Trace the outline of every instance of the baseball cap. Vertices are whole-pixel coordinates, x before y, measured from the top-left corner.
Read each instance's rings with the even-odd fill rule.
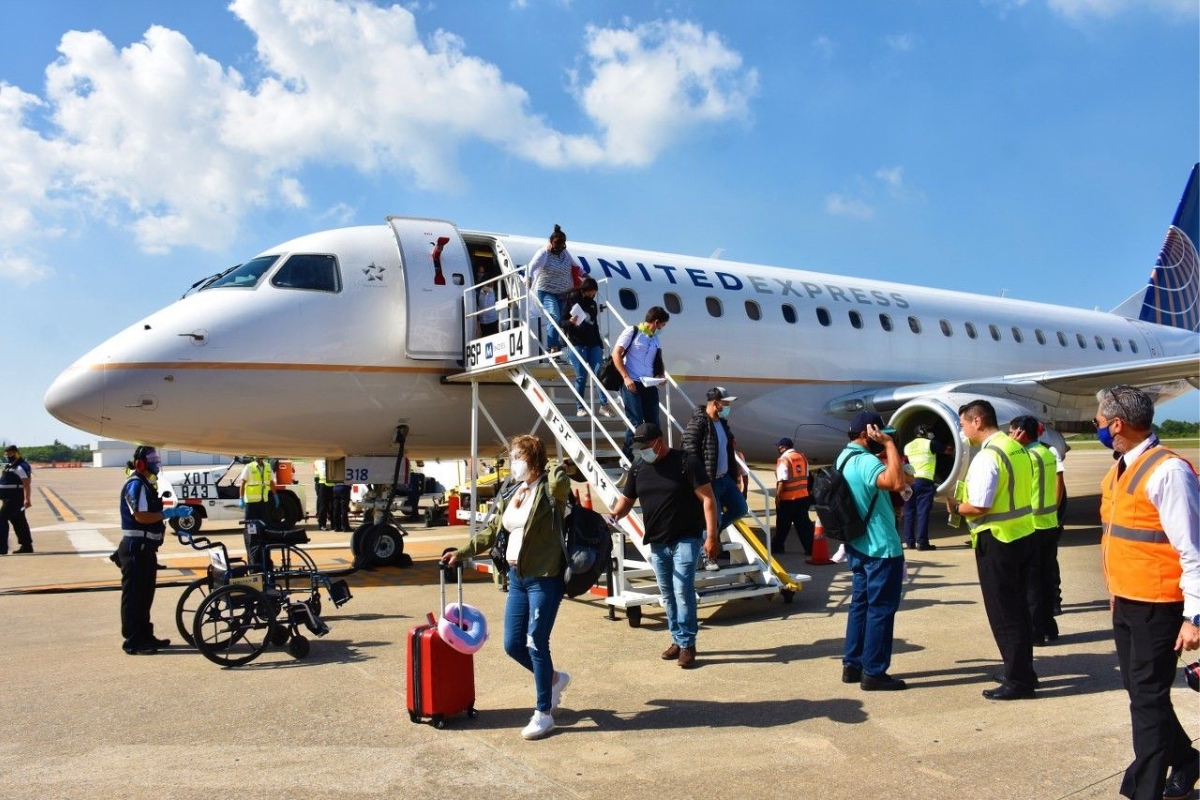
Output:
[[[789,449],[794,448],[794,443],[792,439],[784,437],[777,442],[777,446],[789,448]]]
[[[883,433],[890,434],[896,433],[894,428],[884,427],[884,422],[880,414],[874,412],[864,411],[860,411],[854,417],[850,425],[848,433],[853,436],[856,437],[866,430],[868,425],[875,425],[879,427]]]
[[[9,444],[4,448],[4,452],[14,452],[18,451],[17,445],[13,444]]]
[[[717,386],[709,389],[706,395],[707,401],[725,401],[730,402],[736,400],[736,396],[731,396],[724,387]]]
[[[662,437],[662,432],[659,426],[653,423],[642,423],[635,428],[633,436],[633,441],[640,444],[648,443]]]

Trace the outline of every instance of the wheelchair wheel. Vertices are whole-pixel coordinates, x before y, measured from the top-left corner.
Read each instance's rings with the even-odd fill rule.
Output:
[[[251,587],[242,585],[232,585],[218,588],[206,598],[197,611],[193,625],[193,637],[195,645],[207,659],[222,666],[232,667],[248,663],[261,654],[272,640],[276,625],[275,614],[270,601],[263,593]]]
[[[288,652],[294,658],[299,660],[304,658],[310,653],[310,643],[308,639],[301,635],[294,636],[288,646]]]
[[[177,603],[175,615],[177,628],[181,636],[189,646],[194,646],[194,641],[192,633],[192,625],[194,621],[196,612],[210,593],[210,579],[206,576],[192,581],[184,590]]]
[[[272,634],[271,643],[277,647],[282,647],[288,644],[291,637],[290,631],[288,625],[277,625]]]

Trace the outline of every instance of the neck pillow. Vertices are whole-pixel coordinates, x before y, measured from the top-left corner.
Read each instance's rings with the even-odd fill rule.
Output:
[[[471,655],[480,650],[488,638],[487,623],[482,611],[470,605],[451,603],[445,607],[444,614],[437,626],[439,637],[454,649],[464,654]]]

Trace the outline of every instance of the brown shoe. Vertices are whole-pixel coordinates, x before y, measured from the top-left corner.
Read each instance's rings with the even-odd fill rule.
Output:
[[[681,649],[677,644],[673,643],[660,655],[663,660],[672,660],[677,659],[680,655]]]
[[[695,647],[686,647],[680,649],[678,660],[678,665],[682,668],[688,668],[692,666],[695,661],[696,655]]]

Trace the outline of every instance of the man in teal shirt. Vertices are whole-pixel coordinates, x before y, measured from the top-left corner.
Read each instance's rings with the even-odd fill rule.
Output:
[[[860,411],[852,421],[849,432],[850,444],[836,459],[836,466],[842,470],[860,516],[866,522],[867,532],[846,544],[847,561],[852,571],[852,598],[848,618],[843,660],[843,683],[859,682],[863,691],[906,689],[905,682],[887,674],[892,654],[894,621],[901,595],[904,557],[888,491],[901,491],[905,485],[903,467],[899,452],[879,414]],[[880,453],[886,454],[886,467],[878,457]]]

